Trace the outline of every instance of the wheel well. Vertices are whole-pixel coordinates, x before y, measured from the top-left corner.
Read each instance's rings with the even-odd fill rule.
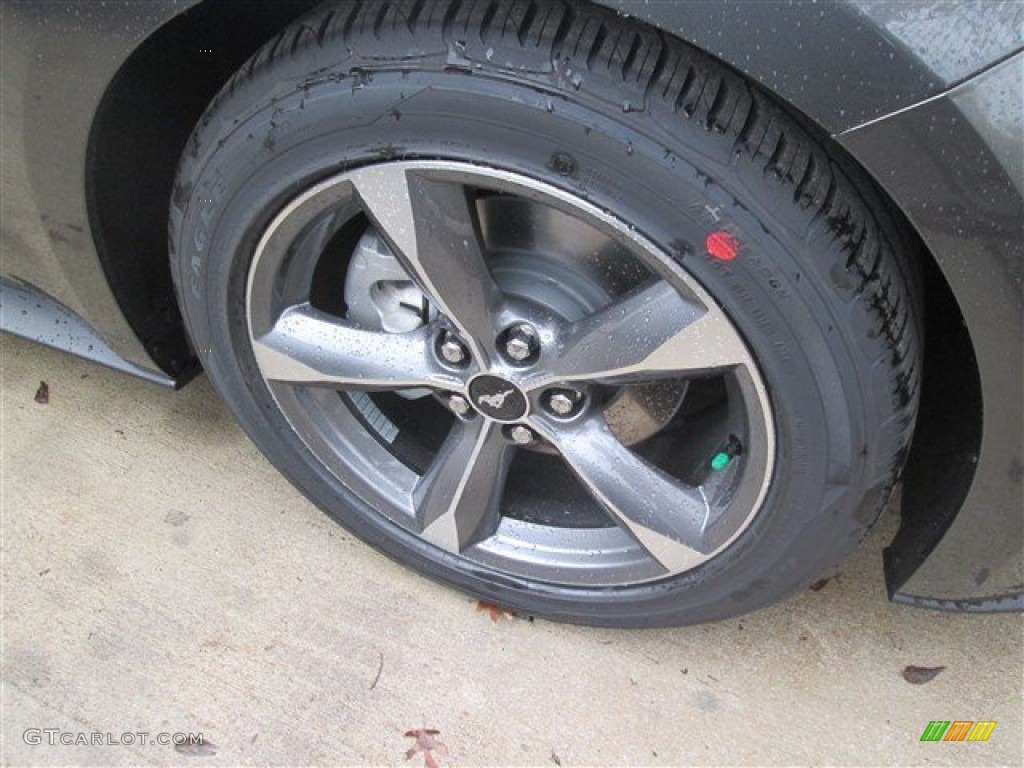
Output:
[[[102,100],[91,130],[86,168],[87,192],[90,220],[103,268],[124,314],[155,362],[170,375],[184,381],[195,363],[174,296],[167,253],[167,217],[177,162],[193,129],[211,99],[251,54],[294,19],[316,5],[318,0],[253,0],[240,15],[235,0],[204,0],[168,22],[139,46],[115,76]],[[981,436],[982,398],[974,350],[955,296],[923,244],[920,249],[926,277],[926,361],[922,385],[922,407],[914,444],[907,461],[902,528],[887,553],[887,573],[890,589],[906,580],[927,555],[954,518],[971,484]],[[958,407],[948,408],[951,386]],[[950,367],[963,374],[951,383]],[[813,126],[823,140],[830,141],[822,128]]]
[[[234,0],[205,0],[169,21],[144,41],[123,64],[102,98],[91,129],[86,160],[86,194],[90,222],[103,271],[126,318],[150,355],[163,371],[181,381],[196,366],[174,295],[168,260],[167,221],[171,193],[178,162],[191,133],[209,102],[245,60],[284,26],[316,4],[316,0],[257,0],[247,4],[243,14]]]
[[[884,552],[885,579],[890,597],[901,588],[924,562],[952,524],[963,504],[973,483],[982,441],[983,415],[982,387],[975,351],[963,316],[951,289],[930,254],[922,258],[926,289],[924,361],[918,422],[902,476],[901,522],[897,534]]]

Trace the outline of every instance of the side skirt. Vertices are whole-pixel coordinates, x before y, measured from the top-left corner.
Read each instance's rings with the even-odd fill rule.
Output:
[[[0,330],[11,333],[98,363],[156,384],[175,389],[182,384],[161,372],[141,367],[120,357],[103,337],[74,312],[30,284],[4,276],[0,281]]]

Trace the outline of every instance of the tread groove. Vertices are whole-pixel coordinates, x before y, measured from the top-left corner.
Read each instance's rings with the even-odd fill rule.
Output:
[[[760,117],[756,98],[751,98],[748,103],[747,110],[742,123],[734,141],[732,152],[734,156],[745,153],[752,154],[750,143],[751,134]]]
[[[358,5],[352,4],[350,7],[350,11],[343,28],[342,39],[349,42],[351,40],[354,28],[359,15],[360,9]]]
[[[658,50],[656,58],[647,80],[647,84],[644,90],[644,101],[645,107],[649,108],[650,97],[663,77],[667,65],[667,61],[669,56],[668,47],[659,37],[658,42]]]
[[[808,156],[808,160],[800,179],[794,190],[793,197],[795,201],[799,201],[805,196],[807,187],[815,175],[816,167],[816,161],[812,152]]]
[[[392,10],[392,7],[390,3],[382,3],[379,8],[375,16],[372,26],[372,32],[375,37],[380,38],[384,30],[385,22],[387,17]]]
[[[332,8],[328,13],[325,13],[320,25],[318,27],[316,35],[318,44],[322,47],[327,37],[327,33],[334,21],[336,16],[336,10]]]
[[[586,62],[588,69],[594,70],[594,63],[601,51],[603,45],[607,36],[605,25],[601,23],[598,28],[593,40],[589,51],[587,55]]]
[[[575,19],[568,7],[562,16],[552,38],[551,45],[552,53],[556,56],[560,55],[563,47],[574,24]]]
[[[636,59],[643,41],[641,37],[637,33],[633,38],[622,65],[622,79],[628,79],[630,72],[636,63]]]
[[[489,2],[479,26],[479,36],[482,41],[488,41],[495,16],[497,15],[498,9],[497,3],[493,1]]]
[[[517,35],[520,45],[526,45],[528,40],[530,31],[536,18],[537,12],[536,2],[530,1],[518,27]]]
[[[457,17],[462,8],[462,0],[451,0],[444,14],[442,23],[443,37],[447,40],[452,39],[452,33],[455,23]]]
[[[715,93],[708,110],[705,126],[709,131],[715,127],[720,112],[724,105],[726,98],[727,87],[723,81],[718,81],[718,86]]]
[[[684,103],[695,78],[695,71],[692,65],[687,65],[687,71],[679,91],[675,99],[673,108],[676,113],[683,111],[685,112]]]
[[[424,8],[426,0],[415,0],[407,17],[407,28],[411,35],[414,32]]]

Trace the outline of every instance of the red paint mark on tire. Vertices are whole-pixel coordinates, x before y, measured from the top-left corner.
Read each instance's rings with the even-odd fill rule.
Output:
[[[709,235],[706,240],[706,249],[709,255],[718,260],[723,261],[731,261],[737,257],[739,250],[739,242],[731,233],[724,231],[717,231]]]

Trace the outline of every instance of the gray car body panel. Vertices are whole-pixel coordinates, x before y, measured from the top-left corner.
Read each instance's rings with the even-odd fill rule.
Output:
[[[845,147],[879,182],[918,230],[951,287],[967,319],[978,362],[986,415],[976,457],[957,471],[969,473],[967,498],[921,502],[905,492],[904,507],[946,503],[911,564],[892,585],[894,599],[960,610],[997,609],[1020,601],[1021,446],[1020,353],[1024,340],[1021,325],[1020,113],[993,104],[1008,85],[1020,88],[1019,57],[1024,6],[1016,2],[916,3],[854,1],[837,3],[665,2],[614,0],[602,4],[648,22],[711,53],[795,107]],[[165,380],[126,319],[109,284],[91,230],[85,189],[86,159],[93,116],[123,61],[159,27],[199,3],[164,1],[95,3],[2,1],[2,126],[4,167],[2,204],[3,272],[9,286],[37,286],[49,300],[34,302],[43,318],[76,317],[105,341],[105,363]],[[985,194],[1005,196],[999,205],[990,205],[964,183],[981,177],[965,164],[987,169]],[[57,334],[39,339],[77,354],[93,352]],[[944,199],[956,212],[940,215],[928,206],[933,199]],[[1,315],[3,329],[21,332],[5,311]],[[945,120],[941,131],[928,130],[928,121]],[[927,176],[913,153],[929,158]],[[1004,211],[1017,211],[1016,228]]]
[[[174,387],[176,381],[163,372],[131,363],[115,351],[103,336],[76,314],[43,291],[16,278],[0,277],[0,313],[3,317],[3,330],[50,347],[56,348],[163,386]]]
[[[0,102],[3,167],[0,215],[4,273],[49,295],[49,308],[62,307],[101,334],[110,349],[129,366],[157,370],[116,301],[99,258],[90,225],[85,186],[85,169],[92,119],[111,80],[130,53],[156,29],[182,9],[182,4],[169,1],[106,4],[73,2],[40,3],[3,1],[0,46],[3,97]],[[47,339],[54,346],[79,355],[83,350],[66,345],[62,336]],[[17,331],[5,318],[3,330]]]
[[[942,431],[917,436],[914,450],[927,451],[927,458],[906,479],[904,502],[928,508],[904,510],[904,514],[947,522],[919,530],[920,566],[894,590],[897,600],[933,607],[1004,610],[1023,607],[1024,500],[1022,494],[1024,418],[1021,393],[1024,346],[1024,264],[1021,125],[1024,52],[1005,61],[938,98],[837,137],[897,200],[903,201],[903,209],[953,286],[974,343],[985,415],[976,453],[958,460],[942,452]],[[935,402],[945,418],[956,418],[960,373],[947,369]],[[957,500],[946,486],[952,473],[974,471],[967,498]],[[914,157],[913,168],[906,168],[905,156]]]

